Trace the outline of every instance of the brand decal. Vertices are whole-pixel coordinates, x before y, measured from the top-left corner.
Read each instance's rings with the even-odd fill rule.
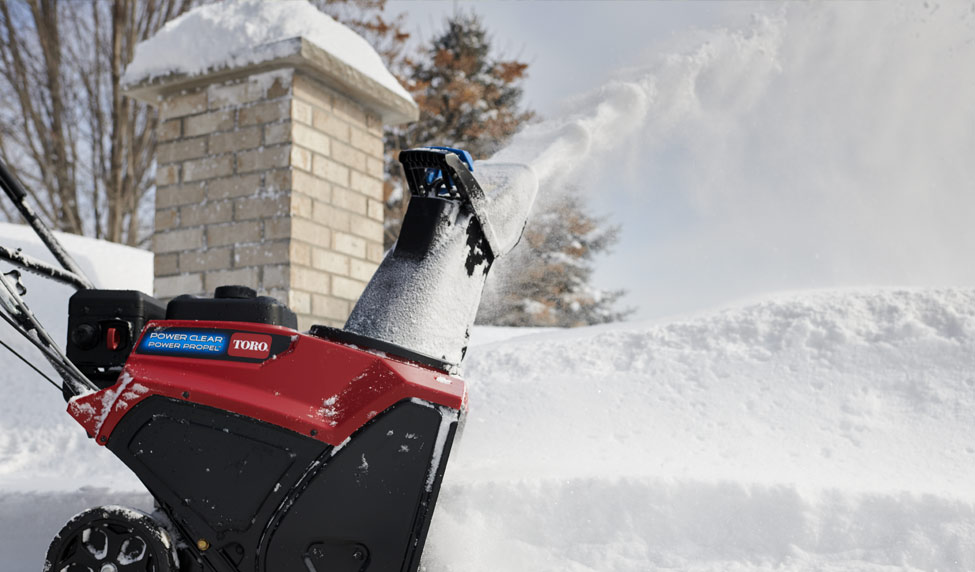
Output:
[[[197,358],[249,362],[259,362],[286,351],[291,343],[289,336],[267,334],[232,330],[172,327],[150,327],[143,335],[136,350],[137,353],[177,357],[181,356]]]
[[[229,336],[223,333],[205,332],[186,330],[150,330],[143,338],[140,345],[140,351],[147,353],[173,353],[214,355],[224,353],[227,348]]]
[[[242,333],[238,332],[231,336],[227,352],[229,356],[262,359],[268,357],[271,349],[272,337],[269,335],[249,333]]]

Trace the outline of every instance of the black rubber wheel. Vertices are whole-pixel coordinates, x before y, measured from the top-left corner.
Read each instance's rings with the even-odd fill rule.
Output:
[[[71,519],[56,536],[49,547],[43,572],[178,572],[174,545],[167,531],[148,515],[140,511],[118,506],[105,506],[87,510]]]

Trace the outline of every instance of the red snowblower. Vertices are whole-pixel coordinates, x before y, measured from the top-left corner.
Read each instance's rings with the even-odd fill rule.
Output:
[[[472,174],[473,164],[467,152],[446,148],[421,148],[400,153],[412,197],[398,242],[387,254],[343,329],[320,326],[299,333],[295,314],[279,301],[234,284],[217,288],[212,298],[182,295],[164,303],[142,292],[96,289],[27,203],[27,192],[0,163],[0,185],[61,267],[0,246],[0,259],[29,272],[76,287],[70,299],[66,351],[62,351],[27,306],[19,269],[0,274],[0,317],[36,347],[58,374],[69,413],[98,445],[105,446],[136,474],[156,500],[153,514],[117,506],[94,507],[72,518],[49,545],[44,572],[412,572],[417,571],[449,455],[467,410],[465,384],[457,375],[489,268],[519,240],[537,188],[529,168],[508,165],[501,169],[503,184],[482,187]]]

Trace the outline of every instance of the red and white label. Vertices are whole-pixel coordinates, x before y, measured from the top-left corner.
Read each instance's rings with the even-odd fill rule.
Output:
[[[272,339],[270,335],[247,333],[234,333],[231,338],[227,352],[229,356],[262,359],[269,357]]]

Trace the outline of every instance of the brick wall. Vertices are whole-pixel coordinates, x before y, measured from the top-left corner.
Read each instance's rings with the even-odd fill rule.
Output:
[[[221,284],[244,284],[287,302],[298,315],[302,329],[316,322],[341,326],[381,259],[383,232],[382,191],[383,159],[382,122],[377,114],[300,71],[287,68],[219,81],[162,97],[160,115],[154,250],[156,254],[156,295],[164,300],[181,293],[210,294]]]
[[[294,79],[291,106],[292,130],[292,174],[293,208],[291,292],[290,303],[296,312],[324,318],[335,324],[342,324],[377,267],[383,255],[383,211],[382,204],[383,156],[382,123],[380,118],[344,96],[299,73]]]

